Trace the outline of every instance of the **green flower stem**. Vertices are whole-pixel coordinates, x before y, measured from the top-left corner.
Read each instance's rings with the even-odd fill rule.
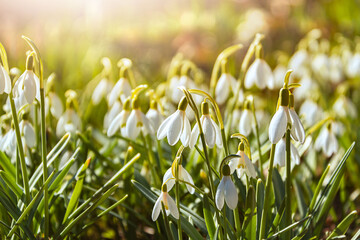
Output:
[[[237,206],[233,211],[235,224],[236,230],[236,236],[237,238],[240,237],[241,225],[239,213],[238,208]]]
[[[291,159],[290,136],[290,129],[288,128],[286,132],[286,180],[285,185],[286,183],[285,196],[286,200],[285,201],[285,221],[287,225],[291,225]],[[290,239],[291,237],[291,231],[286,231],[284,234],[284,239]]]
[[[269,169],[266,182],[265,192],[264,203],[261,219],[260,227],[259,240],[263,239],[265,236],[265,232],[266,220],[269,208],[270,208],[270,206],[271,198],[270,200],[271,194],[272,177],[273,169],[273,164],[274,160],[275,148],[276,144],[272,144],[271,148],[269,164]]]
[[[200,121],[200,117],[199,112],[193,99],[189,91],[184,88],[181,88],[185,95],[191,108],[192,108],[195,114],[196,121],[199,127],[199,133],[203,148],[204,155],[206,164],[208,169],[208,178],[210,186],[211,198],[214,202],[215,204],[215,191],[214,184],[212,176],[212,169],[209,158],[206,145],[205,138],[202,127]],[[220,217],[219,212],[217,208],[215,208],[215,212],[218,223],[220,223]],[[220,235],[220,239],[223,239],[221,228],[219,231]],[[218,115],[218,121],[220,116],[221,119],[221,115]],[[219,121],[220,126],[222,122],[223,121]],[[197,91],[195,90],[190,90],[195,92]],[[212,99],[211,96],[210,99]]]
[[[39,117],[38,115],[39,111],[39,107],[37,101],[36,102],[34,105],[34,129],[35,133],[38,133],[39,132],[38,123]],[[38,136],[40,135],[36,135],[36,140],[35,149],[38,150],[39,148],[39,138]]]
[[[162,173],[164,172],[163,159],[163,152],[161,146],[161,142],[160,140],[156,140],[157,142],[157,146],[159,162],[160,166],[159,164],[160,172]]]
[[[178,209],[179,215],[180,213],[180,201],[179,184],[179,164],[181,164],[181,161],[176,161],[175,174],[176,184],[175,182],[175,187],[176,193],[175,191],[176,199],[176,204]],[[181,218],[179,216],[178,223],[178,238],[179,240],[183,239],[182,236],[181,222]]]
[[[165,207],[163,202],[161,202],[162,208],[162,212],[165,228],[167,236],[168,239],[170,240],[174,240],[173,236],[170,230],[168,216],[167,218]],[[181,240],[180,238],[179,240]],[[179,218],[180,220],[180,217]]]
[[[47,161],[46,157],[47,153],[46,144],[46,129],[45,122],[46,118],[45,113],[45,93],[44,88],[40,88],[40,101],[41,121],[41,149],[42,153],[41,156],[43,167],[43,181],[45,182],[47,178]],[[44,187],[44,201],[45,221],[45,239],[48,239],[49,229],[49,207],[48,202],[49,198],[48,193],[48,187],[46,184]]]
[[[224,225],[224,239],[227,239],[227,231],[226,224],[227,226],[226,221],[226,205],[223,206],[223,211]]]
[[[214,202],[215,204],[215,190],[212,175],[212,171],[210,162],[207,151],[205,139],[204,134],[201,127],[201,123],[200,125],[198,122],[200,131],[200,136],[202,144],[205,157],[206,161],[205,160],[208,170],[208,175],[210,187],[211,195],[212,199]],[[215,208],[215,212],[219,223],[220,223],[220,217],[216,207]],[[221,229],[220,232],[220,239],[223,239]],[[224,231],[226,231],[225,229],[225,225],[224,227]]]
[[[145,149],[148,156],[148,159],[150,166],[155,166],[155,161],[153,157],[152,147],[151,142],[151,138],[145,137],[143,133],[140,133],[141,137],[142,138]],[[161,183],[161,177],[159,171],[155,171],[154,167],[150,167],[153,177],[154,177],[155,185],[160,185]]]
[[[9,99],[11,107],[12,114],[14,125],[16,135],[18,150],[20,161],[21,169],[22,173],[23,185],[25,192],[26,200],[26,204],[28,204],[29,203],[31,198],[29,188],[29,181],[27,172],[26,167],[24,151],[21,136],[19,125],[18,116],[16,110],[14,101],[13,96],[11,91],[9,95]]]
[[[262,180],[264,180],[263,169],[263,162],[261,148],[260,138],[259,127],[256,116],[255,108],[253,98],[251,102],[251,103],[253,115],[255,126],[255,131],[256,137],[258,148],[259,158],[260,176]]]

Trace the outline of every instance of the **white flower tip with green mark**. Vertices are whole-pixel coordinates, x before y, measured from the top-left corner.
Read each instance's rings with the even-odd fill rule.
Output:
[[[178,210],[175,202],[168,193],[169,192],[162,192],[159,196],[159,197],[155,203],[152,213],[152,220],[155,221],[156,221],[160,213],[162,207],[161,203],[163,203],[165,208],[166,214],[167,215],[171,214],[175,219],[179,219],[179,212]]]

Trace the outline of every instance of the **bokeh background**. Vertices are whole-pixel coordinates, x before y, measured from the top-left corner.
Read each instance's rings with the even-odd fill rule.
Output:
[[[53,1],[39,0],[26,1],[16,0],[0,0],[0,40],[6,48],[11,66],[24,68],[26,45],[20,35],[26,35],[34,40],[42,53],[45,66],[45,75],[55,72],[61,84],[57,87],[63,90],[70,88],[81,89],[102,67],[100,60],[104,55],[113,60],[114,66],[121,57],[127,57],[133,60],[138,81],[156,82],[163,81],[166,75],[167,65],[176,53],[181,52],[204,70],[205,80],[209,78],[212,66],[218,54],[229,45],[236,43],[248,44],[257,31],[266,34],[264,42],[265,57],[273,69],[277,62],[277,52],[282,51],[290,55],[294,52],[300,39],[313,28],[319,28],[325,38],[334,39],[340,33],[353,40],[360,33],[360,1],[348,0],[337,1],[333,0],[274,0],[270,1],[260,0],[170,0],[134,0],[130,1],[100,0],[75,1],[71,0],[57,0]],[[239,60],[243,53],[239,52]]]

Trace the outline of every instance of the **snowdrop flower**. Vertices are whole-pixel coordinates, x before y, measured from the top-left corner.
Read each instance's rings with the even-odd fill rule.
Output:
[[[151,133],[150,134],[154,132],[152,127],[149,121],[142,111],[140,109],[140,103],[138,98],[136,97],[135,96],[132,102],[132,110],[126,122],[126,127],[125,125],[126,131],[126,136],[130,138],[135,140],[139,134],[141,130],[143,131],[145,135],[149,133]]]
[[[2,151],[4,151],[10,156],[12,156],[15,152],[17,146],[16,135],[15,130],[11,128],[4,136],[2,142],[1,146],[0,146]]]
[[[209,105],[207,102],[203,102],[201,106],[202,110],[202,115],[200,119],[200,123],[204,134],[205,140],[206,145],[210,148],[214,147],[215,143],[219,148],[222,147],[222,138],[220,129],[218,125],[212,119],[209,113]],[[200,125],[196,124],[191,132],[191,136],[190,140],[189,147],[192,148],[194,147],[198,139],[200,131],[198,126]]]
[[[185,111],[187,107],[188,103],[186,97],[183,97],[178,106],[178,110],[163,121],[158,130],[157,134],[157,138],[160,140],[167,136],[168,141],[171,146],[175,145],[178,141],[180,139],[182,143],[185,147],[188,146],[190,138],[191,132],[191,128],[190,123],[186,115]]]
[[[277,65],[273,72],[274,80],[274,88],[276,88],[277,89],[282,87],[283,85],[284,76],[286,75],[287,69],[284,65],[280,64],[278,65]]]
[[[344,95],[340,95],[337,99],[333,105],[333,109],[337,115],[343,118],[345,118],[349,116],[354,119],[357,117],[357,108],[353,102],[348,98]]]
[[[4,67],[0,64],[0,94],[5,93],[9,94],[11,90],[11,80],[8,73],[7,72]]]
[[[53,92],[49,92],[48,95],[45,100],[45,115],[48,115],[49,111],[51,112],[52,116],[53,116],[58,119],[60,118],[63,112],[64,111],[62,102],[58,95],[57,94]]]
[[[35,147],[36,139],[36,135],[33,127],[28,120],[22,120],[19,124],[20,132],[23,137],[25,145],[31,148]]]
[[[240,142],[238,152],[235,154],[240,156],[240,158],[234,158],[229,161],[230,173],[232,174],[236,170],[237,175],[239,179],[243,176],[244,172],[249,178],[256,178],[256,172],[254,166],[248,156],[245,154],[244,149],[245,147],[243,142]]]
[[[149,120],[151,125],[152,125],[154,131],[157,132],[158,129],[163,119],[163,117],[159,110],[158,111],[157,103],[154,99],[150,104],[150,108],[146,114],[146,116]]]
[[[172,171],[172,167],[170,167],[166,172],[164,175],[163,180],[163,185],[166,184],[167,186],[168,191],[170,191],[174,185],[175,183],[175,176]],[[179,179],[190,183],[193,185],[194,185],[193,179],[186,169],[180,163],[178,166],[178,177]],[[195,189],[191,186],[187,184],[186,185],[187,189],[191,195],[192,194],[195,192]],[[178,162],[174,163],[177,164],[178,164]]]
[[[26,104],[32,104],[35,99],[36,98],[39,102],[40,100],[40,81],[33,71],[33,56],[29,55],[27,59],[26,66],[26,70],[19,78],[16,82],[14,86],[14,99],[17,106],[18,109]]]
[[[224,204],[224,200],[230,209],[234,210],[237,206],[238,200],[238,196],[237,191],[233,182],[232,181],[230,174],[230,169],[229,165],[224,165],[222,169],[223,176],[218,186],[216,193],[215,200],[217,208],[220,210],[222,209]]]
[[[104,119],[103,127],[106,131],[108,129],[111,123],[116,116],[120,113],[122,109],[122,105],[120,101],[114,101],[116,102],[112,105],[111,106],[107,113],[105,114]]]
[[[82,125],[81,122],[81,120],[76,111],[72,108],[68,108],[59,119],[57,124],[56,131],[57,136],[61,136],[68,132],[73,133],[77,132],[76,131],[76,130],[80,130]]]
[[[111,107],[118,99],[120,95],[120,97],[121,101],[124,102],[127,98],[131,96],[131,86],[127,78],[122,78],[124,77],[120,78],[112,89],[108,97],[108,102]]]
[[[282,138],[276,146],[275,151],[274,162],[274,166],[283,167],[285,166],[286,162],[286,142],[284,138]],[[295,146],[290,142],[290,150],[292,166],[301,164],[300,163],[300,156]]]
[[[228,99],[230,92],[232,92],[236,90],[236,80],[231,74],[227,73],[222,73],[217,83],[215,90],[216,102],[221,105],[222,104]]]
[[[166,213],[167,217],[171,212],[171,214],[175,219],[179,219],[179,212],[175,202],[168,193],[167,190],[167,185],[163,185],[162,187],[162,191],[157,200],[155,203],[152,213],[152,220],[155,221],[156,221],[160,213],[162,207],[161,203],[163,203],[165,208]]]
[[[322,150],[324,154],[328,157],[330,157],[332,154],[337,152],[338,150],[338,143],[334,133],[332,129],[332,125],[330,122],[329,124],[324,126],[321,130],[315,142],[315,149],[319,151],[320,150]]]
[[[330,71],[329,78],[330,76],[330,81],[334,83],[338,83],[342,80],[344,76],[343,71],[343,64],[340,56],[336,55],[331,55],[329,61],[330,59]]]
[[[287,89],[281,89],[280,94],[280,105],[278,109],[271,120],[269,127],[269,138],[272,144],[274,144],[278,143],[285,133],[287,128],[287,124],[290,120],[288,107],[289,99],[289,90]]]
[[[121,135],[127,137],[126,133],[125,128],[128,118],[130,114],[130,98],[128,98],[124,103],[123,109],[111,122],[107,131],[108,138],[114,135],[120,128],[121,130]]]
[[[294,54],[289,61],[288,67],[290,68],[288,69],[294,69],[294,76],[298,77],[302,77],[303,70],[306,69],[308,63],[309,55],[305,49],[301,49],[294,53]]]
[[[257,58],[252,64],[249,68],[246,74],[245,79],[245,88],[250,88],[255,85],[259,88],[263,89],[267,86],[271,90],[274,86],[274,81],[273,74],[270,67],[269,66],[263,59]]]
[[[311,126],[315,124],[316,122],[320,120],[321,116],[323,111],[322,110],[316,103],[311,100],[306,100],[301,106],[299,112],[299,114],[304,116],[304,121],[307,126]]]
[[[251,110],[250,111],[249,101],[246,101],[244,104],[244,110],[240,118],[239,125],[239,132],[244,135],[247,136],[249,136],[252,130],[254,120],[253,117]]]
[[[98,84],[95,88],[92,95],[92,101],[95,105],[99,104],[102,99],[110,92],[112,88],[112,84],[107,78],[103,78]]]
[[[182,86],[188,89],[195,88],[196,88],[196,86],[194,82],[191,78],[186,75],[184,75],[179,78],[178,76],[174,76],[170,81],[171,99],[174,103],[176,103],[180,101],[183,95],[183,92],[178,88]],[[198,96],[194,96],[194,101],[197,102],[198,102],[199,97]]]
[[[290,106],[289,113],[291,120],[291,134],[292,138],[296,141],[299,141],[300,143],[304,143],[305,139],[305,131],[303,126],[297,114],[294,109],[294,95],[292,94],[290,94],[289,103],[289,108]]]
[[[347,64],[346,69],[347,75],[352,78],[359,76],[360,76],[360,53],[355,53],[350,59]]]
[[[327,55],[323,53],[321,53],[316,55],[311,63],[311,65],[313,72],[319,75],[322,79],[326,79],[326,80],[330,78],[330,61]]]

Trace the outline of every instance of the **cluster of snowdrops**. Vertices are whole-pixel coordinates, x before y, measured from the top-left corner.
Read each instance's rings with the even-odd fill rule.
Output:
[[[172,239],[176,233],[181,240],[184,233],[195,240],[205,234],[212,239],[232,239],[242,237],[260,239],[280,236],[285,239],[323,234],[316,225],[324,219],[322,208],[328,192],[320,191],[324,179],[320,180],[319,191],[313,194],[307,213],[299,213],[294,206],[295,196],[292,174],[311,151],[327,159],[343,154],[337,138],[346,130],[346,118],[357,118],[357,109],[348,96],[349,88],[345,80],[360,76],[360,54],[352,51],[349,45],[333,47],[315,31],[310,32],[299,44],[297,51],[290,57],[280,56],[277,67],[273,71],[263,58],[262,35],[258,33],[248,48],[239,68],[231,68],[232,55],[244,48],[240,43],[224,50],[216,60],[209,83],[203,80],[202,71],[192,62],[178,54],[169,65],[167,81],[152,88],[146,84],[136,85],[131,59],[123,58],[118,62],[119,79],[115,84],[110,80],[111,64],[109,58],[103,58],[104,71],[100,74],[91,96],[91,106],[97,106],[106,103],[107,109],[99,134],[105,135],[123,150],[117,157],[123,158],[129,146],[141,152],[141,175],[152,188],[147,188],[136,180],[132,182],[153,204],[151,219],[156,222],[156,232]],[[44,124],[55,125],[54,132],[58,138],[69,132],[74,136],[85,128],[76,92],[70,89],[65,93],[66,105],[54,88],[55,75],[50,75],[46,83],[39,79],[42,66],[38,65],[39,58],[34,50],[27,54],[26,69],[22,74],[18,68],[9,69],[2,56],[0,76],[0,92],[7,94],[1,129],[0,149],[15,163],[20,158],[22,174],[26,174],[26,169],[35,164],[30,151],[38,146],[45,135],[38,136],[39,122],[39,105],[43,99]],[[203,217],[195,221],[190,209],[181,203],[183,198],[192,199],[207,205],[203,210]],[[330,85],[338,86],[334,101],[327,101],[321,89]],[[277,186],[273,186],[274,177],[279,177],[284,197],[278,205],[275,198],[279,190]],[[171,222],[176,222],[177,234],[173,229]],[[159,221],[159,214],[163,212],[163,222]],[[313,160],[308,168],[317,167]],[[28,191],[25,181],[22,188]],[[200,169],[191,169],[200,164]]]

